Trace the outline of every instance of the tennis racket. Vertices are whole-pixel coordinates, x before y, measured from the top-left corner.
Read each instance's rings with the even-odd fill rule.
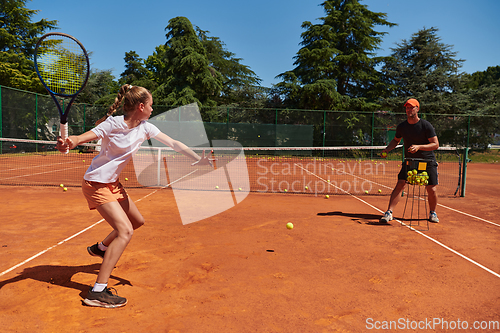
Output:
[[[68,135],[68,124],[67,120],[69,111],[78,94],[83,90],[88,80],[90,69],[88,54],[83,46],[77,39],[70,35],[62,33],[49,33],[42,36],[36,45],[34,61],[37,74],[41,82],[53,99],[58,109],[60,116],[60,134],[63,141],[65,142]],[[63,111],[63,106],[57,97],[67,98],[70,99]]]

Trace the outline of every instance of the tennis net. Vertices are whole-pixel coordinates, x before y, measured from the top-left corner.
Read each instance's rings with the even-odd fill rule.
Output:
[[[208,154],[212,149],[215,159],[213,168],[209,166],[199,167],[191,165],[191,160],[167,147],[152,147],[144,144],[121,174],[120,179],[124,187],[169,187],[174,182],[179,189],[185,184],[187,190],[195,189],[198,185],[205,190],[241,190],[255,192],[323,195],[328,194],[352,194],[389,195],[397,180],[397,176],[402,164],[402,146],[397,146],[384,160],[379,156],[384,146],[326,147],[246,147],[242,148],[220,147],[199,147],[191,148],[201,154],[204,149]],[[62,184],[67,187],[80,186],[85,172],[93,159],[99,152],[99,146],[95,144],[88,144],[80,146],[66,154],[62,154],[55,150],[55,141],[42,141],[0,138],[0,185],[49,186],[58,186]],[[441,147],[435,152],[439,167],[439,195],[457,195],[460,183],[460,157],[455,147]],[[218,169],[227,180],[227,184],[205,183]]]

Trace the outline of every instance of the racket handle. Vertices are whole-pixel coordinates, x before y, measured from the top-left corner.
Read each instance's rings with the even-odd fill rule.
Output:
[[[62,122],[60,125],[60,135],[64,143],[65,142],[68,137],[68,124],[67,122],[63,124]],[[68,149],[63,152],[63,153],[67,154],[69,151],[69,147]]]

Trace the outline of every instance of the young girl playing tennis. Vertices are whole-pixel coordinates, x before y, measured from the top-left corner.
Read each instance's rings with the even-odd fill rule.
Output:
[[[174,140],[162,132],[155,126],[147,121],[152,112],[152,94],[145,88],[126,84],[121,87],[113,105],[109,109],[107,115],[97,122],[97,126],[91,130],[78,136],[69,136],[65,142],[58,137],[57,148],[61,152],[74,148],[80,144],[99,139],[102,140],[101,151],[92,161],[84,176],[82,190],[90,209],[96,209],[114,230],[102,242],[87,248],[91,255],[103,257],[103,261],[94,286],[90,288],[84,303],[90,306],[112,308],[124,306],[128,300],[111,292],[107,285],[111,273],[130,240],[134,230],[144,225],[144,218],[119,181],[120,173],[145,140],[153,138],[169,146],[176,151],[193,159],[193,164],[202,165],[211,164],[210,159],[203,153],[202,158],[181,142]],[[124,116],[110,117],[123,102]]]

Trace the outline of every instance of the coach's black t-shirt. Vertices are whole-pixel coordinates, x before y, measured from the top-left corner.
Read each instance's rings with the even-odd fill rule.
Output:
[[[435,160],[435,156],[433,151],[422,151],[420,150],[415,153],[409,153],[408,148],[412,145],[417,144],[415,145],[429,144],[429,138],[436,136],[435,130],[431,124],[427,120],[421,119],[415,124],[410,124],[407,120],[403,122],[397,126],[396,131],[395,137],[398,138],[402,137],[404,141],[404,145],[405,157],[410,158],[417,158],[430,159]]]

